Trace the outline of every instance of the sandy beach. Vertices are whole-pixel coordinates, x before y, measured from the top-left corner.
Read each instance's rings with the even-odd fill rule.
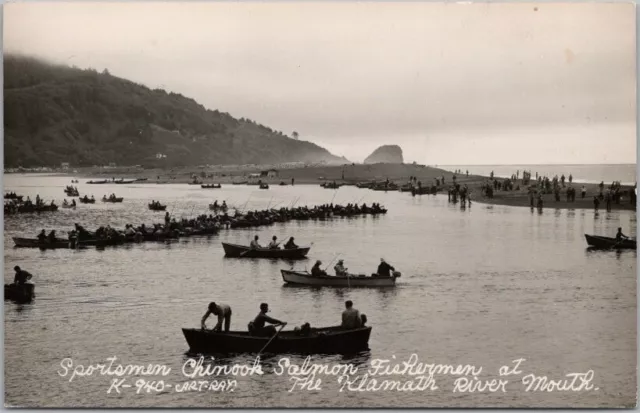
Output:
[[[335,166],[323,165],[294,166],[282,165],[248,165],[209,167],[184,167],[167,170],[163,169],[146,169],[127,167],[106,169],[102,168],[80,168],[72,175],[84,179],[148,179],[139,183],[155,184],[170,183],[188,183],[193,181],[192,175],[198,176],[198,181],[206,184],[215,183],[228,184],[245,181],[251,179],[251,174],[259,174],[263,171],[275,170],[278,176],[254,178],[275,186],[281,182],[289,184],[294,180],[294,184],[320,184],[324,182],[334,182],[344,184],[355,184],[359,182],[382,181],[386,180],[401,185],[407,183],[410,177],[414,176],[425,186],[434,184],[436,178],[445,177],[445,185],[439,193],[446,193],[446,189],[452,182],[454,173],[437,168],[413,164],[348,164]],[[481,186],[490,178],[485,176],[457,174],[457,183],[469,186],[472,202],[523,207],[530,207],[528,188],[522,185],[521,180],[516,183],[515,188],[520,187],[511,191],[494,191],[494,198],[488,198],[482,195]],[[560,201],[556,201],[553,194],[543,195],[544,208],[569,209],[594,209],[593,196],[599,194],[598,184],[586,183],[572,183],[576,190],[576,198],[574,202],[567,202],[565,188],[561,192]],[[623,195],[620,204],[612,203],[612,210],[636,210],[635,204],[631,204],[628,196]],[[585,199],[581,198],[582,185],[587,189]],[[633,187],[622,185],[622,192],[633,190]],[[601,202],[599,208],[602,212],[605,208],[605,203]],[[605,190],[610,183],[605,182]]]

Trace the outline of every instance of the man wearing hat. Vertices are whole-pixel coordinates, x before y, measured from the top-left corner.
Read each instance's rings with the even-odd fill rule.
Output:
[[[381,262],[379,266],[378,265],[377,273],[379,276],[390,277],[391,277],[391,271],[395,271],[395,268],[390,265],[382,258],[381,257]]]
[[[201,321],[201,328],[204,329],[206,328],[205,322],[211,313],[218,316],[218,321],[216,325],[213,329],[213,331],[220,332],[222,328],[222,323],[224,319],[225,327],[225,332],[229,332],[232,312],[230,306],[223,304],[218,304],[214,302],[211,302],[208,307],[208,309]]]
[[[334,267],[335,272],[337,277],[343,277],[347,276],[347,268],[344,267],[344,260],[342,259],[340,259]]]

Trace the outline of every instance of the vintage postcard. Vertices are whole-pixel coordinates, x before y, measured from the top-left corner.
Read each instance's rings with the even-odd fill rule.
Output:
[[[636,405],[637,326],[636,261],[636,9],[632,3],[256,2],[22,2],[4,6],[4,406],[40,408],[374,408],[630,408]]]

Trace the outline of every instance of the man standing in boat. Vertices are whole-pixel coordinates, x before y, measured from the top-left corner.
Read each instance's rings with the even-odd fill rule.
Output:
[[[15,272],[14,280],[14,284],[19,285],[23,285],[29,280],[33,277],[32,276],[29,272],[22,270],[19,266],[15,266],[14,268]]]
[[[215,302],[211,302],[208,307],[208,309],[201,321],[201,328],[204,330],[206,327],[205,322],[209,316],[209,315],[213,314],[218,316],[218,321],[216,325],[212,330],[219,333],[222,329],[222,324],[224,320],[224,328],[225,332],[229,332],[232,312],[230,306],[223,304],[216,304]]]
[[[361,327],[362,323],[361,317],[359,312],[357,309],[353,308],[353,304],[351,300],[349,300],[344,303],[346,308],[342,314],[342,322],[341,327],[345,329],[353,329]]]
[[[295,249],[299,247],[294,243],[294,237],[290,237],[289,241],[285,244],[284,248],[287,249]]]
[[[249,324],[249,328],[250,332],[254,335],[261,336],[271,336],[275,334],[276,330],[275,325],[285,325],[288,323],[267,316],[267,312],[269,311],[267,302],[260,304],[260,312],[253,321]],[[265,327],[265,323],[270,323],[271,325]]]

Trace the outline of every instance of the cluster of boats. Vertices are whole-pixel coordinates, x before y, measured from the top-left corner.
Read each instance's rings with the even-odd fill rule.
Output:
[[[58,210],[58,207],[53,200],[51,203],[46,203],[38,197],[35,203],[32,202],[28,196],[23,202],[23,196],[12,193],[9,198],[5,193],[4,214],[9,215],[21,213],[48,212],[54,212]]]

